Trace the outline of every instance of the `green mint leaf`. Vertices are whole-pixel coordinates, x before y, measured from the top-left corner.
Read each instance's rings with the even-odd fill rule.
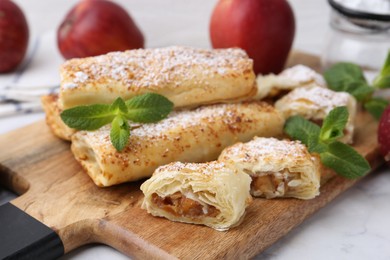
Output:
[[[354,96],[358,101],[362,101],[369,98],[373,92],[373,88],[369,86],[360,67],[356,65],[351,63],[342,62],[334,65],[332,67],[325,71],[324,76],[329,88],[335,91],[340,92],[342,91],[347,92]]]
[[[319,126],[315,124],[300,116],[294,116],[287,119],[284,128],[285,133],[287,133],[291,138],[295,140],[299,140],[308,147],[310,152],[320,152],[324,149],[324,145],[319,142],[320,128]]]
[[[374,91],[374,89],[364,82],[351,82],[347,87],[345,91],[355,97],[357,101],[362,102],[370,99]]]
[[[321,141],[328,143],[336,140],[340,138],[344,135],[343,131],[345,127],[348,120],[349,114],[347,108],[348,107],[343,106],[341,107],[337,107],[330,111],[328,115],[325,118],[322,125],[319,137]]]
[[[352,63],[342,62],[341,63],[337,63],[324,72],[324,77],[326,81],[330,88],[337,91],[344,91],[349,84],[353,82],[363,82],[367,83],[363,73],[360,67]]]
[[[382,75],[377,76],[374,80],[373,83],[373,87],[378,88],[390,88],[390,72],[388,75],[380,76]]]
[[[379,75],[375,78],[373,82],[373,86],[376,88],[390,88],[390,49],[387,56],[387,57]]]
[[[388,105],[389,105],[389,101],[386,100],[381,98],[372,98],[372,99],[368,101],[364,104],[364,108],[376,119],[378,120],[380,119],[383,112]]]
[[[64,110],[60,115],[61,118],[66,125],[73,128],[80,130],[95,130],[111,122],[116,115],[112,113],[110,105],[100,104],[94,104],[96,105],[80,106]]]
[[[173,107],[173,103],[163,96],[158,94],[152,93],[148,93],[146,94],[137,96],[130,99],[130,100],[126,101],[126,105],[128,110],[126,114],[126,118],[134,122],[142,123],[146,123],[155,122],[165,118],[172,111]]]
[[[334,170],[338,174],[346,178],[351,179],[357,178],[363,176],[370,171],[371,167],[364,157],[363,157],[351,147],[341,142],[336,141],[328,145],[327,151],[320,154],[321,162],[326,166]]]
[[[113,113],[118,114],[116,115],[123,113],[127,113],[127,107],[124,100],[122,98],[118,97],[113,103],[110,108]]]
[[[318,136],[315,136],[313,135],[309,137],[309,143],[308,147],[309,152],[313,153],[317,153],[320,154],[326,151],[327,149],[327,145],[320,140]]]
[[[126,146],[129,140],[130,132],[130,128],[128,123],[126,119],[121,116],[116,116],[112,122],[110,134],[110,139],[112,144],[116,149],[118,151],[122,151]]]

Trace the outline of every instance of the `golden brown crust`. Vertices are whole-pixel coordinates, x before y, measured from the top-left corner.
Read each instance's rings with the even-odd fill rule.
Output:
[[[256,93],[255,76],[253,69],[253,62],[242,49],[234,49],[206,50],[174,46],[160,49],[142,49],[110,53],[105,55],[80,59],[73,59],[64,63],[60,70],[61,78],[60,99],[62,108],[68,108],[76,106],[97,103],[111,103],[118,97],[128,99],[136,95],[153,92],[163,95],[172,101],[176,107],[192,107],[205,104],[236,101],[251,97]]]
[[[46,95],[41,97],[41,101],[43,109],[46,115],[46,122],[47,124],[55,135],[60,138],[66,140],[70,140],[72,135],[77,131],[66,126],[60,117],[60,113],[63,111],[59,108],[58,103],[58,96],[57,94],[53,94],[51,95]]]
[[[110,126],[108,125],[98,130],[90,132],[84,131],[77,132],[72,138],[72,150],[77,160],[81,163],[95,183],[99,186],[109,186],[150,176],[157,167],[174,161],[191,162],[202,162],[214,160],[224,148],[239,141],[248,141],[256,135],[261,136],[277,136],[282,134],[284,119],[273,107],[263,102],[251,102],[247,103],[223,104],[200,107],[194,110],[186,110],[173,112],[168,118],[157,123],[141,125],[131,130],[129,143],[122,152],[117,152],[110,142],[109,134]]]

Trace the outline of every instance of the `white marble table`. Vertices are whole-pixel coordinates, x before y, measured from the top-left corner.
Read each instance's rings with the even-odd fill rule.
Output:
[[[255,259],[390,259],[390,202],[390,172],[387,168],[383,167],[340,196],[324,208],[319,211]],[[211,12],[217,0],[141,0],[123,0],[118,2],[128,9],[146,36],[146,46],[151,47],[174,45],[190,45],[200,47],[209,47],[208,25]],[[297,23],[297,32],[293,48],[320,55],[323,47],[326,33],[328,29],[329,9],[326,0],[290,0],[295,12]],[[64,0],[51,1],[39,0],[29,1],[15,0],[24,10],[29,21],[31,32],[35,37],[55,31],[65,14],[76,1]],[[68,254],[62,259],[128,259],[124,255],[104,245],[93,245],[84,247]],[[0,118],[0,134],[44,118],[42,112],[28,115]],[[12,195],[0,189],[0,202],[11,199]]]

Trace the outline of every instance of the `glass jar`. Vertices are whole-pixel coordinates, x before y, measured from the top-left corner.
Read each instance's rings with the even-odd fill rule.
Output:
[[[323,53],[321,59],[324,70],[336,62],[346,61],[360,65],[366,72],[375,72],[379,71],[390,49],[390,0],[327,0],[332,8],[331,12],[330,23],[331,29],[328,35]]]

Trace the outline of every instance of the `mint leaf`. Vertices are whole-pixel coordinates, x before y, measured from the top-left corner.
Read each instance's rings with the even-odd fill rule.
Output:
[[[291,138],[295,140],[299,140],[308,147],[310,152],[319,152],[323,150],[323,145],[319,142],[320,128],[319,126],[311,122],[300,116],[294,116],[287,119],[284,126],[284,130]]]
[[[327,151],[320,154],[321,162],[326,166],[332,169],[336,172],[343,177],[351,179],[356,178],[363,176],[370,171],[371,168],[368,162],[357,152],[349,146],[343,143],[336,141],[328,145]]]
[[[340,107],[337,107],[330,111],[328,115],[325,118],[322,125],[319,137],[321,141],[325,142],[329,142],[334,141],[340,138],[344,135],[343,131],[345,127],[348,120],[349,114],[347,108],[344,106]]]
[[[125,102],[128,110],[126,114],[126,118],[131,120],[134,122],[144,123],[155,122],[165,118],[170,113],[173,108],[173,103],[163,96],[158,94],[152,93],[148,93],[143,95],[137,96]]]
[[[344,91],[350,94],[355,97],[357,101],[362,102],[369,100],[372,95],[372,94],[374,91],[374,89],[364,82],[351,82],[346,88]]]
[[[124,100],[122,98],[118,97],[113,103],[110,108],[112,112],[116,114],[127,113],[128,110]]]
[[[126,146],[129,140],[130,132],[130,128],[128,123],[126,119],[121,116],[116,116],[112,122],[112,124],[110,134],[110,139],[112,144],[116,149],[118,151],[122,151]]]
[[[285,127],[284,125],[284,130],[291,138],[300,140],[303,143],[308,146],[310,142],[309,141],[311,137],[311,136],[318,137],[320,132],[320,127],[302,117],[303,116],[292,116],[286,120]]]
[[[358,101],[363,101],[369,98],[373,92],[373,88],[369,86],[360,67],[356,65],[351,63],[342,62],[334,65],[326,71],[325,70],[324,76],[329,88],[335,91],[340,92],[347,92],[354,96]]]
[[[378,120],[380,119],[383,112],[388,105],[389,105],[389,101],[386,100],[381,98],[372,98],[372,99],[368,101],[364,104],[364,108],[376,119]]]
[[[310,153],[316,153],[320,154],[325,151],[326,151],[327,147],[327,145],[325,143],[321,142],[317,135],[317,137],[313,136],[310,136],[309,141],[309,143],[308,147]]]
[[[341,63],[337,63],[330,68],[324,72],[324,77],[329,87],[336,91],[345,91],[348,85],[354,82],[362,82],[367,83],[363,73],[360,67],[352,63],[342,62]]]
[[[390,73],[387,75],[382,76],[380,75],[374,79],[373,86],[373,87],[378,88],[390,88]]]
[[[379,75],[375,78],[373,82],[373,86],[376,88],[390,88],[390,49],[387,56],[387,57]]]
[[[96,105],[80,106],[76,107],[65,110],[59,115],[63,121],[67,126],[80,130],[95,130],[111,122],[116,115],[112,113],[110,105],[100,104],[94,104]]]

